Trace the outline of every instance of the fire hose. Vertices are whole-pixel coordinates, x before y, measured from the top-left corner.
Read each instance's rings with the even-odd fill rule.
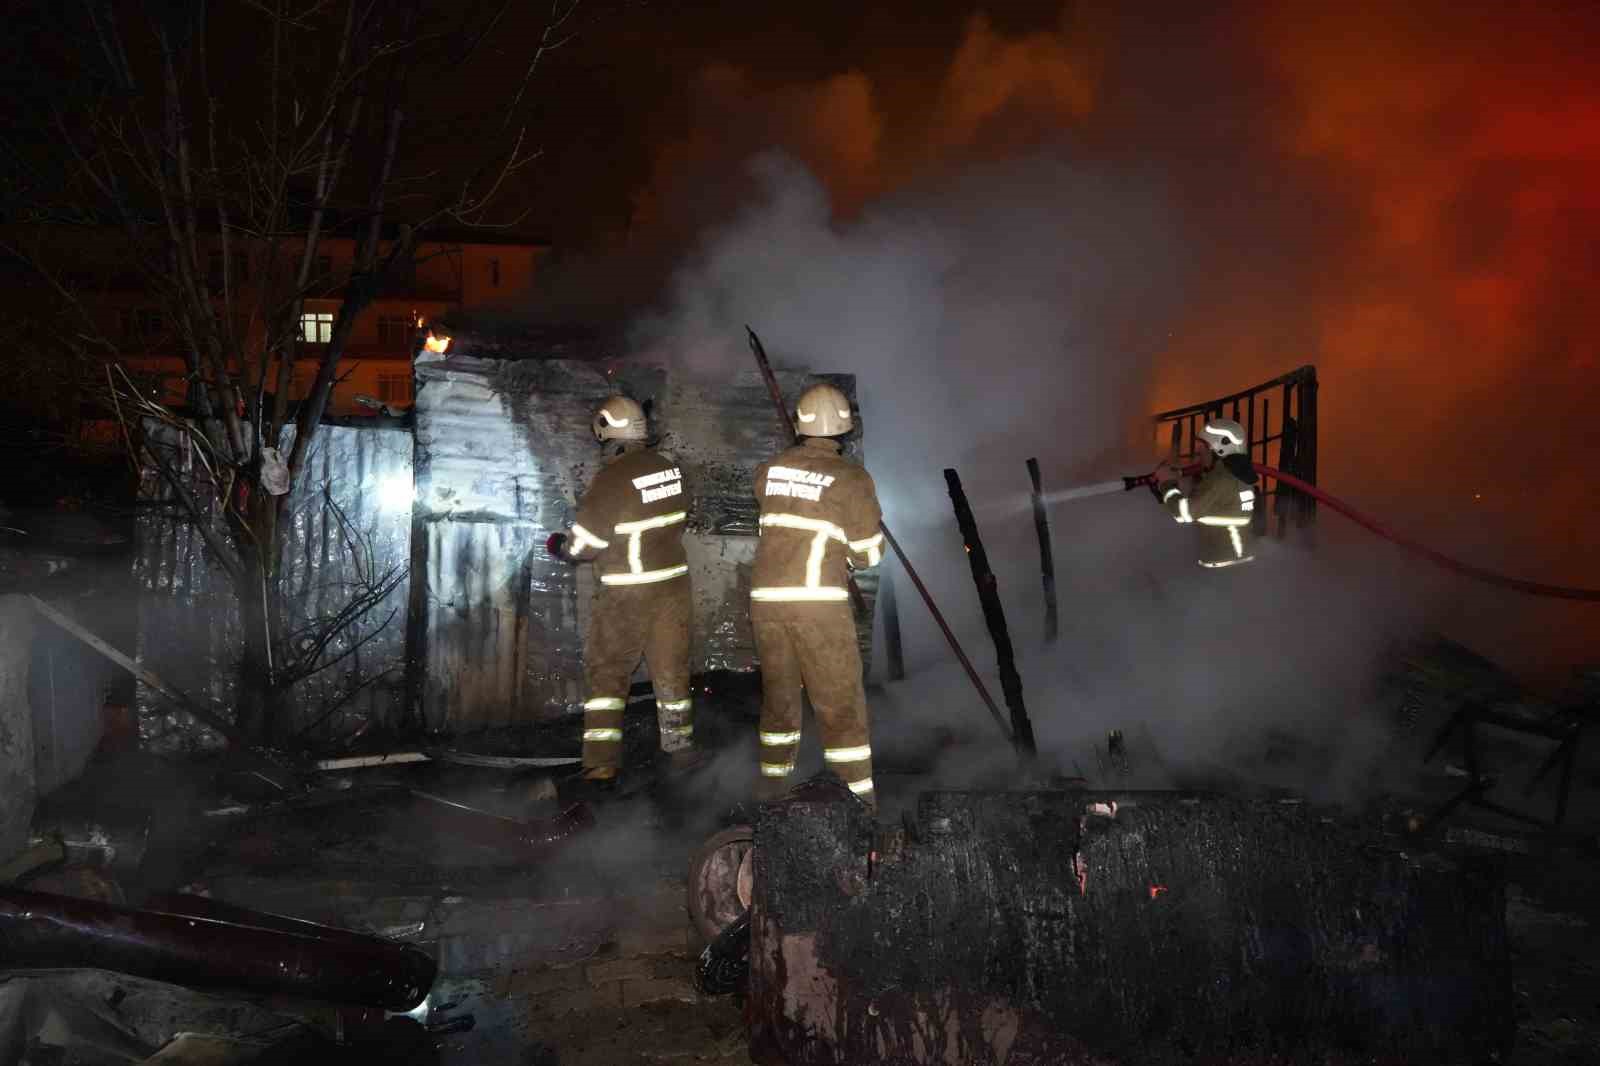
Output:
[[[1456,559],[1397,532],[1342,500],[1299,478],[1267,466],[1255,464],[1255,471],[1294,490],[1308,495],[1373,533],[1410,552],[1425,558],[1443,568],[1486,584],[1530,595],[1582,601],[1600,601],[1600,590],[1548,584],[1512,578]],[[1155,473],[1122,478],[1124,491],[1155,484]],[[1204,469],[1200,464],[1182,467],[1182,473],[1192,476]]]

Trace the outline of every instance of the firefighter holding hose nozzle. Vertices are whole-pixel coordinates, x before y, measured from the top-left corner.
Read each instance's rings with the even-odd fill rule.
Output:
[[[1182,488],[1183,470],[1166,461],[1156,470],[1152,492],[1178,523],[1199,525],[1201,567],[1222,568],[1248,563],[1253,559],[1251,523],[1255,504],[1257,475],[1246,449],[1245,429],[1236,421],[1214,418],[1207,421],[1201,434],[1208,447],[1202,461],[1205,467],[1187,492]]]

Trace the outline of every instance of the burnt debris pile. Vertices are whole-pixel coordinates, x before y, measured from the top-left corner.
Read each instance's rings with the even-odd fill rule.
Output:
[[[903,826],[882,830],[851,803],[796,801],[764,808],[757,821],[751,956],[752,1041],[767,1062],[1188,1063],[1455,1063],[1509,1048],[1514,1030],[1503,876],[1491,862],[1407,854],[1374,823],[1332,817],[1301,804],[1194,794],[1061,791],[1003,793],[929,792]]]

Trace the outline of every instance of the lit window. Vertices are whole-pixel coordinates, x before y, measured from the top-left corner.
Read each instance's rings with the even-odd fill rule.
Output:
[[[330,343],[334,316],[331,312],[308,312],[301,315],[300,338],[308,343],[321,344]]]
[[[410,374],[380,374],[378,378],[378,398],[382,403],[404,405],[412,402]]]

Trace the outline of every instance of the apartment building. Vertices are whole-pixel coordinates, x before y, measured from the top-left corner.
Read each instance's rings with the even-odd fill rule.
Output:
[[[375,300],[357,317],[339,369],[340,375],[327,412],[340,417],[376,414],[375,401],[396,410],[412,402],[412,358],[420,325],[461,309],[511,308],[526,300],[548,242],[475,231],[463,234],[439,234],[418,245],[405,265],[386,279]],[[145,280],[119,258],[117,233],[64,227],[45,238],[64,281],[99,320],[100,331],[118,345],[121,362],[151,395],[173,406],[186,403],[188,371],[166,311]],[[302,343],[290,390],[291,400],[303,399],[313,381],[335,322],[356,249],[355,238],[335,235],[321,239],[301,317]],[[259,258],[235,249],[227,265],[219,238],[207,254],[212,291],[221,290],[225,264],[232,290],[239,294],[233,325],[246,350],[258,350],[265,334],[254,295],[262,268]]]

